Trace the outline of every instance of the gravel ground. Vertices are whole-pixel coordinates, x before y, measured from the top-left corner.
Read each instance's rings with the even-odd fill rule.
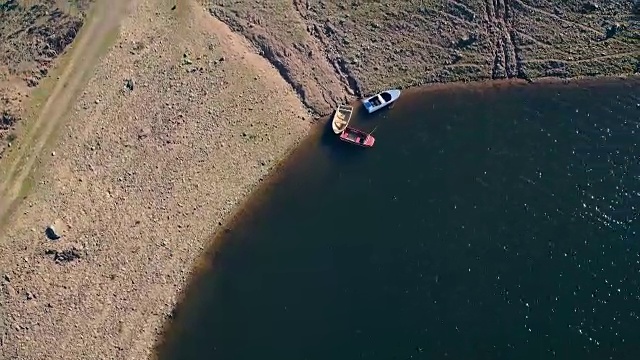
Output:
[[[199,256],[211,245],[211,237],[267,173],[310,131],[312,115],[329,114],[337,104],[389,87],[406,87],[423,83],[520,78],[626,75],[638,72],[640,59],[640,31],[633,1],[560,1],[540,0],[398,1],[210,0],[203,7],[192,0],[132,0],[118,40],[95,69],[87,85],[77,89],[81,94],[46,153],[30,154],[27,149],[20,150],[20,136],[12,150],[37,158],[37,172],[31,178],[29,195],[22,199],[0,237],[0,285],[0,355],[8,359],[147,359]],[[54,242],[45,238],[45,228],[51,224],[63,236]]]
[[[0,244],[2,277],[2,305],[7,329],[2,339],[2,357],[9,359],[147,359],[158,334],[200,254],[211,244],[210,236],[262,178],[305,135],[311,126],[310,115],[278,72],[245,41],[197,5],[180,1],[175,11],[166,1],[140,0],[124,23],[120,39],[101,63],[79,99],[52,150],[41,158],[39,181],[16,212]],[[62,237],[54,242],[46,238],[43,230],[52,223]]]
[[[35,0],[29,1],[7,0],[0,2],[0,160],[10,143],[16,139],[16,127],[20,121],[24,102],[30,92],[30,88],[36,87],[56,60],[73,41],[84,22],[86,11],[90,0],[79,0],[58,7],[65,1],[47,0]]]

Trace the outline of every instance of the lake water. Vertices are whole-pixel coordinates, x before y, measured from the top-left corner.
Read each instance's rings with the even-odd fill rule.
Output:
[[[329,133],[310,137],[221,237],[202,274],[194,280],[159,350],[160,359],[278,360],[431,359],[640,359],[640,147],[640,80],[607,80],[564,84],[450,86],[406,92],[392,109],[370,116],[360,115],[352,124],[375,133],[375,148],[364,149],[340,143]]]

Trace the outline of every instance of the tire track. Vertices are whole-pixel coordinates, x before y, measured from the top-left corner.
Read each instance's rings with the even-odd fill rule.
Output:
[[[308,0],[293,0],[293,4],[294,8],[306,26],[306,31],[311,39],[315,39],[318,44],[318,48],[324,57],[328,64],[332,66],[338,81],[343,84],[348,93],[352,94],[357,97],[361,97],[363,93],[362,89],[362,85],[355,74],[349,68],[344,60],[340,57],[335,49],[332,49],[328,42],[323,37],[322,32],[318,30],[310,31],[310,28],[319,29],[319,24],[316,24],[312,27],[308,26],[310,21],[308,13],[310,5]]]
[[[125,12],[127,1],[123,0],[109,1],[103,0],[96,3],[92,13],[93,18],[88,21],[72,44],[73,49],[68,63],[62,72],[54,88],[41,109],[33,126],[23,138],[22,143],[22,150],[7,165],[4,177],[0,183],[0,222],[7,216],[20,195],[23,184],[31,174],[36,162],[42,154],[46,144],[58,127],[64,122],[66,113],[75,99],[75,94],[84,84],[86,75],[92,71],[94,62],[100,57],[101,47],[110,34],[118,29],[121,18]]]
[[[485,4],[486,18],[489,23],[489,31],[493,36],[494,55],[493,66],[491,75],[493,79],[523,77],[522,62],[520,52],[516,42],[517,34],[513,26],[513,19],[515,15],[512,5],[512,0],[485,0]]]
[[[630,52],[627,52],[608,55],[594,57],[576,60],[567,60],[547,58],[543,59],[530,59],[522,62],[525,63],[533,63],[554,62],[570,64],[576,64],[588,62],[593,61],[602,61],[624,57],[636,56],[640,55],[640,51],[634,51]]]
[[[559,22],[566,23],[566,24],[580,28],[582,30],[593,33],[594,35],[601,36],[603,31],[589,27],[576,22],[564,19],[554,14],[539,8],[534,7],[519,0],[508,0],[513,1],[518,3],[518,5],[532,12],[536,12],[544,15]]]

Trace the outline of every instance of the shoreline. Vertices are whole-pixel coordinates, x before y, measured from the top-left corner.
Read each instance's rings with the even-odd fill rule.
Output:
[[[593,8],[585,8],[572,3],[531,5],[527,0],[509,1],[470,0],[466,5],[454,3],[404,3],[394,6],[389,2],[353,6],[332,2],[312,3],[294,0],[291,5],[280,4],[277,10],[271,7],[252,9],[245,0],[229,4],[222,0],[212,0],[208,11],[229,25],[234,31],[243,35],[271,62],[298,93],[304,104],[317,114],[327,115],[346,98],[350,101],[390,88],[405,88],[437,83],[450,83],[495,80],[519,80],[530,81],[550,77],[566,79],[587,76],[608,76],[640,74],[640,24],[631,3],[619,1]]]
[[[623,81],[640,84],[640,75],[611,75],[607,76],[564,78],[547,77],[536,79],[532,82],[521,79],[508,79],[462,82],[440,83],[427,84],[403,89],[401,90],[408,93],[412,96],[432,92],[455,90],[480,90],[498,88],[506,88],[518,86],[539,86],[552,85],[585,86],[600,86],[610,83]],[[309,151],[309,147],[313,146],[312,142],[319,141],[325,131],[331,129],[326,125],[330,124],[331,115],[319,117],[314,118],[314,123],[309,132],[287,151],[286,155],[271,168],[266,176],[259,180],[250,192],[228,217],[224,227],[229,228],[233,227],[237,219],[245,215],[245,212],[251,211],[257,205],[252,203],[262,201],[264,197],[268,197],[271,187],[286,175],[288,163],[295,162],[297,157],[302,156],[298,151]],[[219,237],[226,229],[221,228],[215,233],[211,234],[212,241]],[[360,105],[359,99],[348,103],[352,105]],[[210,251],[216,251],[213,247]]]
[[[294,164],[309,151],[315,151],[321,139],[330,129],[327,125],[330,118],[324,117],[319,119],[307,135],[294,147],[287,154],[246,196],[217,231],[210,236],[210,246],[204,251],[194,266],[190,279],[186,287],[181,291],[174,311],[183,306],[187,300],[197,295],[198,289],[193,286],[203,280],[203,276],[207,274],[215,260],[219,247],[223,245],[222,238],[227,231],[232,231],[244,217],[249,216],[265,202],[269,200],[273,187],[287,175],[288,168]],[[507,88],[517,86],[555,86],[559,85],[578,86],[601,86],[608,83],[626,81],[636,85],[640,85],[640,76],[611,76],[576,78],[569,79],[547,78],[540,79],[532,83],[520,79],[514,80],[502,80],[480,81],[464,83],[438,83],[406,89],[410,96],[419,96],[431,92],[465,90],[483,90],[497,88]],[[154,346],[153,359],[161,359],[161,349],[167,341],[171,341],[174,329],[173,315],[164,324],[157,342]]]
[[[356,101],[356,94],[374,87],[352,84],[358,80],[348,65],[330,61],[331,44],[322,36],[300,50],[284,46],[286,38],[280,38],[279,46],[256,46],[255,39],[214,17],[198,3],[188,0],[177,0],[176,12],[155,0],[137,0],[121,27],[120,35],[93,74],[60,134],[67,135],[52,146],[56,156],[41,156],[38,165],[42,170],[31,194],[19,206],[0,247],[7,255],[0,262],[3,273],[0,312],[6,311],[7,338],[2,337],[1,354],[25,359],[40,358],[116,358],[139,359],[151,357],[170,324],[168,319],[189,288],[191,282],[215,248],[218,235],[269,194],[269,186],[285,175],[287,164],[296,159],[296,151],[323,134],[326,116],[312,118],[308,112],[318,115],[345,99]],[[508,80],[437,83],[406,89],[409,93],[457,88],[528,85],[525,80]],[[316,62],[306,63],[298,56],[295,69],[281,61],[288,51],[311,52]],[[44,239],[43,230],[52,222],[59,226],[63,238],[55,243]],[[565,83],[584,79],[536,78],[533,83]],[[135,89],[123,90],[123,80],[135,80]],[[47,340],[59,344],[52,352],[46,345]],[[274,93],[281,94],[275,101],[263,101]],[[587,78],[598,82],[610,77],[605,76]]]
[[[380,291],[401,305],[407,305],[402,290],[416,289],[422,284],[421,271],[413,271],[413,279],[403,277],[407,246],[420,253],[426,243],[438,243],[455,262],[455,252],[447,252],[455,244],[464,253],[471,241],[477,252],[458,265],[430,266],[438,255],[433,250],[423,251],[423,257],[408,255],[413,264],[434,275],[454,268],[466,274],[468,265],[477,273],[470,278],[484,277],[483,267],[473,269],[473,264],[483,253],[482,242],[500,256],[503,243],[511,241],[510,250],[523,242],[506,236],[498,247],[491,235],[500,235],[502,206],[486,203],[498,217],[483,217],[483,200],[496,198],[512,205],[523,220],[535,211],[524,211],[519,205],[540,194],[535,212],[545,223],[544,213],[560,209],[551,219],[571,218],[571,209],[582,210],[581,195],[589,205],[589,196],[573,185],[607,180],[607,171],[598,168],[610,154],[616,163],[633,163],[634,135],[638,83],[622,81],[591,87],[561,85],[433,92],[406,98],[389,111],[356,119],[355,126],[370,130],[376,127],[380,142],[370,151],[324,141],[296,161],[282,182],[278,181],[269,199],[232,228],[222,240],[209,273],[192,282],[189,299],[177,308],[173,333],[159,359],[213,357],[232,359],[260,357],[260,351],[251,351],[252,344],[277,358],[278,348],[291,357],[304,354],[312,358],[318,339],[330,341],[336,356],[340,351],[341,337],[328,335],[337,324],[359,344],[351,349],[356,358],[368,341],[358,336],[357,328],[364,334],[376,334],[376,321],[367,322],[367,310],[359,318],[369,325],[361,328],[357,322],[341,321],[344,310],[359,308],[349,294],[374,294]],[[379,226],[366,237],[341,237],[331,240],[331,208],[340,212],[340,200],[355,200],[374,193],[380,201],[364,201],[384,213],[385,207],[404,212],[394,223],[405,234],[402,246],[388,243],[396,227]],[[466,209],[471,216],[463,229],[458,217],[449,225],[436,226],[429,218],[441,210],[457,216]],[[414,332],[418,343],[424,326],[410,327],[412,314],[397,306],[395,312],[407,314],[407,321],[395,321],[395,329]],[[385,219],[378,211],[366,211],[354,223],[376,225],[376,220]],[[425,232],[415,231],[415,216],[404,204],[422,209]],[[400,345],[382,342],[389,355],[403,345],[407,357],[415,353],[415,343]],[[542,263],[558,256],[545,253],[546,241],[519,250],[540,249]],[[540,171],[548,177],[537,193],[527,180],[536,178]],[[566,204],[549,198],[549,187],[573,202]],[[455,287],[446,292],[453,299],[475,299],[473,290],[461,298]],[[342,187],[347,197],[335,195],[329,203],[322,194]],[[349,270],[349,255],[360,260],[360,266],[370,271]],[[478,230],[490,229],[474,244],[470,223]],[[507,304],[489,288],[484,300]],[[456,340],[435,353],[436,357],[455,348]],[[291,349],[286,346],[288,338],[300,340],[300,345]],[[393,264],[380,271],[397,276],[377,276],[380,264]],[[553,308],[554,284],[545,289],[551,294],[548,310]],[[482,339],[482,321],[478,322],[474,339]],[[513,252],[510,260],[527,259],[527,254]],[[450,327],[461,318],[452,315],[443,327]],[[430,310],[443,308],[440,296],[438,303],[425,306]],[[616,264],[628,246],[620,243]],[[633,327],[626,326],[625,339],[633,338]],[[593,257],[598,258],[598,245],[590,242]],[[386,280],[386,292],[374,281],[379,278]],[[510,288],[523,283],[515,273]],[[425,292],[416,291],[413,298],[419,303]],[[582,224],[598,227],[587,215]],[[562,244],[564,239],[551,231],[551,238]],[[528,300],[537,294],[535,286],[529,288]],[[449,197],[436,194],[438,187],[449,192]],[[303,232],[290,227],[298,223],[305,224]],[[590,273],[582,271],[584,283],[590,282]],[[447,240],[453,228],[461,236]],[[505,199],[503,187],[515,190]],[[509,267],[494,267],[494,276]],[[490,186],[494,189],[492,197],[482,190]],[[394,287],[394,279],[403,281],[404,287]],[[429,326],[433,344],[439,339]],[[435,225],[440,236],[428,235]],[[564,259],[562,264],[572,267],[572,259]],[[377,332],[379,340],[385,340],[385,331]],[[456,159],[467,163],[465,167],[456,166]],[[541,331],[536,338],[547,345]],[[433,292],[437,283],[422,289]],[[526,338],[527,329],[521,326],[519,332]],[[411,171],[415,164],[423,165],[421,170]],[[511,163],[517,174],[513,173],[504,162]],[[597,146],[605,142],[612,146],[604,149]],[[310,324],[318,322],[323,327],[319,330]],[[384,250],[398,252],[390,258]],[[509,138],[513,132],[522,143]],[[491,265],[491,257],[484,256],[484,262]],[[615,339],[613,332],[600,334]],[[632,325],[635,319],[627,318],[626,325]],[[393,169],[397,176],[384,176]],[[571,284],[563,289],[570,296]],[[358,193],[349,199],[349,189]],[[384,311],[384,300],[376,308]],[[543,330],[554,331],[551,323]],[[475,191],[463,191],[466,184]],[[344,271],[352,276],[341,279]],[[528,266],[520,268],[527,275]],[[322,210],[314,209],[317,201]],[[304,198],[307,192],[314,200]],[[624,175],[619,167],[615,173]]]

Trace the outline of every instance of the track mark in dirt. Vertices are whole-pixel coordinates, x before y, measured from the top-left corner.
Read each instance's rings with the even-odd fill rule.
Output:
[[[358,97],[362,97],[362,87],[359,80],[356,77],[354,73],[350,71],[346,65],[345,61],[337,56],[336,52],[331,50],[320,31],[309,31],[309,26],[307,26],[306,31],[310,38],[314,39],[318,42],[327,61],[333,68],[337,76],[348,90],[349,92]],[[293,5],[297,13],[305,22],[309,21],[308,10],[310,6],[308,0],[293,0]],[[317,24],[313,26],[317,28]]]
[[[22,138],[21,147],[8,164],[4,164],[6,168],[0,183],[0,220],[4,219],[9,213],[19,196],[24,183],[32,172],[36,161],[40,156],[46,144],[56,129],[64,123],[65,114],[73,103],[75,96],[80,89],[99,56],[108,36],[118,29],[120,20],[125,11],[128,1],[124,0],[98,0],[91,14],[92,16],[81,30],[79,35],[72,44],[72,53],[54,88],[39,112],[36,121]]]
[[[453,0],[449,0],[449,4],[468,15],[469,17],[474,18],[478,16],[478,14],[466,5],[457,1]]]
[[[619,58],[629,56],[636,56],[640,55],[640,52],[629,52],[607,55],[594,57],[576,60],[566,60],[546,58],[544,59],[528,59],[522,63],[535,63],[550,62],[554,62],[570,64],[575,64],[588,62],[593,61],[601,61]]]
[[[460,22],[472,27],[479,26],[475,21],[478,16],[474,11],[465,5],[456,1],[449,0],[447,9],[450,11],[445,11],[432,9],[428,8],[424,8],[423,11],[427,13],[438,14],[436,15],[444,16],[454,21]],[[425,21],[431,21],[423,16],[419,16]]]
[[[455,21],[467,24],[467,25],[474,26],[475,24],[459,16],[454,15],[442,10],[428,10],[430,11],[441,16],[447,17],[453,21]]]
[[[537,12],[558,21],[572,25],[580,28],[584,30],[592,32],[600,36],[602,35],[602,31],[597,29],[592,28],[569,20],[564,19],[554,14],[544,10],[535,7],[525,3],[519,0],[508,0],[513,1],[524,8],[529,10],[533,12]]]
[[[538,39],[533,36],[522,31],[519,31],[515,30],[515,34],[520,37],[525,38],[529,40],[539,46],[547,48],[555,48],[553,45],[547,42]]]
[[[512,0],[485,0],[485,5],[486,17],[490,23],[490,32],[495,36],[494,45],[494,58],[492,72],[492,79],[506,78],[523,77],[522,72],[522,62],[519,48],[516,43],[517,33],[513,26],[513,18],[515,15],[512,6]]]

